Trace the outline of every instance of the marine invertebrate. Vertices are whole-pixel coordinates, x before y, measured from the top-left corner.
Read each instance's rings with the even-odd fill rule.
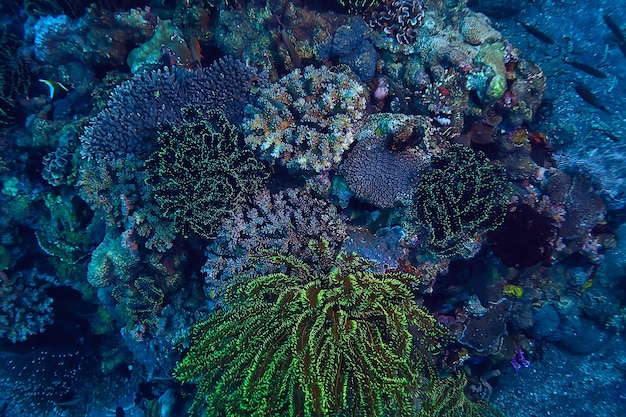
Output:
[[[239,205],[249,202],[257,191],[262,187],[269,176],[269,170],[244,144],[237,127],[229,122],[221,112],[209,111],[202,113],[190,109],[184,112],[183,120],[180,126],[165,126],[157,137],[158,148],[146,162],[146,182],[150,188],[153,197],[159,205],[162,217],[172,219],[180,232],[185,236],[193,232],[205,238],[213,238],[221,220],[225,218]]]
[[[417,305],[409,288],[410,275],[395,272],[381,273],[370,272],[367,263],[359,258],[344,254],[337,257],[332,268],[319,273],[296,257],[270,254],[262,257],[265,261],[276,265],[285,271],[256,277],[229,287],[225,296],[230,307],[226,312],[220,311],[194,328],[194,345],[175,370],[176,378],[184,382],[198,382],[198,391],[192,410],[198,410],[205,407],[208,415],[328,415],[348,410],[355,415],[376,416],[389,408],[398,413],[409,415],[413,412],[412,392],[424,387],[423,379],[431,354],[439,350],[446,333],[423,307]],[[324,241],[310,243],[324,248]]]
[[[428,118],[417,116],[391,115],[380,114],[370,118],[361,130],[358,141],[345,157],[340,172],[344,177],[351,191],[359,198],[381,208],[393,208],[397,203],[410,198],[411,190],[420,175],[428,164],[430,157],[424,149],[423,141],[425,136],[434,134]]]
[[[153,150],[155,145],[154,140],[160,125],[166,121],[173,124],[181,121],[180,109],[189,104],[185,92],[186,78],[195,76],[193,72],[175,68],[137,74],[130,80],[115,88],[109,99],[107,107],[89,122],[80,138],[82,146],[81,153],[84,159],[115,162],[128,157],[134,157],[141,160]]]
[[[76,168],[77,162],[75,156],[78,154],[74,154],[64,147],[60,147],[44,156],[42,162],[44,166],[42,172],[42,176],[50,185],[57,186],[64,184],[72,184],[76,178]]]
[[[508,184],[505,172],[501,166],[489,163],[480,153],[458,144],[452,144],[447,151],[433,158],[430,169],[422,177],[414,191],[411,218],[428,230],[428,242],[436,252],[449,255],[462,254],[462,247],[477,235],[496,228],[502,223],[506,210],[506,193]]]
[[[3,32],[0,36],[0,52],[7,58],[0,62],[0,129],[10,126],[15,122],[17,114],[16,103],[16,99],[18,95],[27,93],[30,83],[30,76],[28,68],[16,52],[21,44],[21,40],[7,31],[7,28],[3,28]]]
[[[442,379],[438,379],[431,385],[420,405],[417,417],[504,417],[504,414],[484,400],[474,402],[469,399],[464,391],[468,383],[467,376],[462,372],[458,372]]]
[[[418,28],[422,25],[425,13],[425,5],[423,0],[395,0],[384,2],[382,5],[373,7],[368,13],[368,22],[371,27],[394,39],[401,44],[411,44],[418,38]]]
[[[250,276],[259,269],[258,260],[250,255],[256,251],[263,250],[278,251],[282,253],[288,253],[305,261],[314,262],[314,255],[308,247],[308,242],[312,239],[324,239],[330,252],[336,254],[346,236],[346,227],[335,207],[327,201],[316,197],[306,189],[291,188],[273,193],[266,189],[262,190],[254,198],[253,204],[237,207],[232,214],[224,218],[215,239],[210,243],[206,250],[207,261],[203,269],[207,275],[206,280],[210,290],[216,290],[218,295],[232,277]]]
[[[296,69],[278,81],[261,89],[258,100],[254,105],[246,108],[246,114],[243,124],[246,135],[246,143],[254,149],[259,149],[265,159],[278,161],[289,168],[314,171],[319,172],[333,168],[341,161],[342,154],[354,142],[357,129],[365,115],[367,93],[356,77],[350,73],[324,67],[317,69],[309,65],[304,70]]]
[[[110,97],[106,108],[90,121],[80,138],[82,145],[82,158],[98,160],[115,161],[131,156],[141,160],[155,149],[155,140],[158,131],[165,122],[175,125],[182,121],[182,108],[189,106],[199,109],[214,109],[223,111],[232,122],[239,122],[243,108],[251,97],[249,84],[253,79],[261,81],[255,69],[227,56],[215,62],[200,72],[187,70],[175,67],[138,74],[115,89]]]
[[[489,18],[482,14],[472,14],[464,17],[460,27],[460,33],[466,42],[472,45],[480,45],[497,41],[503,38],[501,34],[491,26],[491,22]]]
[[[47,326],[53,323],[52,299],[45,292],[47,285],[43,279],[39,279],[34,271],[7,271],[0,273],[0,337],[7,339],[13,343],[25,341],[30,336],[43,332]]]

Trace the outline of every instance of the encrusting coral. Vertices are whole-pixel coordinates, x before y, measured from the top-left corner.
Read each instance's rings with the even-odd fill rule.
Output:
[[[198,390],[192,410],[205,409],[207,415],[248,415],[252,416],[285,415],[295,416],[330,415],[349,411],[350,415],[377,416],[389,409],[398,415],[414,415],[413,397],[416,391],[424,388],[431,356],[439,351],[447,333],[424,308],[417,304],[410,289],[410,281],[414,276],[397,272],[371,273],[369,262],[344,253],[337,256],[331,269],[318,273],[297,257],[274,254],[261,254],[263,260],[281,267],[283,271],[246,280],[229,287],[225,295],[229,310],[218,312],[194,328],[194,342],[189,352],[175,370],[175,375],[181,382],[198,382]],[[327,247],[324,241],[310,241],[311,248],[325,253]]]
[[[158,203],[163,217],[172,219],[183,235],[193,232],[205,238],[214,237],[221,220],[228,216],[236,206],[249,202],[257,191],[262,187],[269,176],[270,171],[245,145],[237,127],[229,122],[221,112],[210,111],[202,114],[192,110],[183,111],[183,122],[178,126],[164,127],[157,140],[159,147],[146,162],[146,181],[154,198]]]
[[[265,159],[278,161],[289,168],[319,172],[333,168],[340,162],[343,154],[353,142],[359,125],[366,114],[367,90],[351,72],[323,67],[318,69],[308,65],[304,70],[296,69],[275,83],[270,84],[261,89],[258,100],[253,106],[248,106],[243,124],[246,135],[246,143],[254,149],[259,149]]]

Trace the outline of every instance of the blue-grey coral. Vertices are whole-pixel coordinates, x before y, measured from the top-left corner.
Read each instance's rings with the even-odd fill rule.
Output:
[[[346,236],[346,226],[336,208],[328,202],[316,197],[306,189],[291,188],[273,193],[266,189],[257,194],[252,205],[237,208],[232,215],[224,219],[217,238],[207,247],[206,254],[208,259],[203,269],[207,276],[207,283],[211,289],[222,287],[227,280],[236,275],[254,272],[255,264],[249,254],[257,250],[269,250],[292,254],[306,260],[312,260],[312,252],[307,245],[310,240],[323,239],[328,243],[330,252],[336,253]]]
[[[213,109],[220,110],[233,122],[240,122],[242,110],[251,98],[251,82],[260,81],[256,70],[230,57],[220,59],[200,72],[177,68],[158,70],[139,74],[116,88],[111,95],[106,108],[90,121],[81,137],[83,157],[88,159],[116,161],[131,155],[143,160],[155,147],[155,139],[163,124],[178,125],[182,120],[182,108],[189,106],[199,109]]]
[[[25,341],[30,336],[43,332],[47,326],[53,323],[52,300],[45,292],[45,282],[37,278],[34,271],[0,272],[0,338],[5,338],[14,343]]]

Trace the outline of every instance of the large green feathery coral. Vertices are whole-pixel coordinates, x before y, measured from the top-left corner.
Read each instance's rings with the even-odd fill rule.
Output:
[[[344,253],[336,258],[330,271],[319,273],[295,257],[269,254],[262,256],[263,260],[283,268],[284,272],[261,276],[232,285],[228,289],[225,297],[230,308],[224,312],[218,312],[194,328],[194,343],[189,352],[175,370],[175,375],[181,382],[197,382],[198,389],[192,412],[214,416],[319,416],[330,415],[379,416],[390,410],[397,416],[414,416],[414,399],[418,390],[424,389],[428,377],[426,373],[431,355],[439,351],[447,333],[426,310],[415,302],[408,282],[415,277],[395,272],[379,273],[371,272],[371,263]],[[326,247],[323,242],[311,242],[311,247]]]
[[[174,220],[177,228],[186,236],[190,231],[206,238],[211,238],[222,220],[238,205],[248,203],[264,184],[269,176],[269,168],[257,159],[252,151],[246,148],[237,126],[230,123],[222,113],[210,111],[204,114],[200,114],[194,110],[186,109],[184,113],[184,121],[179,125],[165,128],[158,137],[158,149],[146,162],[147,183],[164,216]]]

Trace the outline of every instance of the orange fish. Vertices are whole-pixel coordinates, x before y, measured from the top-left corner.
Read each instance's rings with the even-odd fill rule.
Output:
[[[199,69],[203,67],[202,66],[201,61],[203,57],[202,54],[201,47],[197,38],[196,37],[192,37],[189,41],[189,48],[194,62],[194,66]]]

